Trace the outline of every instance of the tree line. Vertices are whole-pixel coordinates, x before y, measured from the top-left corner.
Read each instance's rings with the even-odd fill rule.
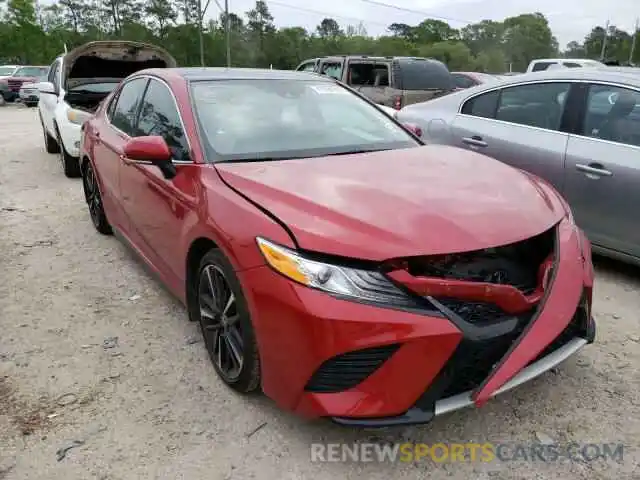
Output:
[[[266,0],[257,0],[253,9],[243,13],[229,13],[231,66],[291,69],[307,58],[335,54],[398,55],[432,57],[445,62],[451,70],[471,70],[491,72],[524,71],[531,59],[561,56],[600,59],[606,29],[596,25],[582,41],[570,42],[563,54],[545,16],[536,12],[506,18],[502,21],[484,20],[457,30],[444,21],[428,18],[416,25],[396,23],[389,25],[387,35],[371,37],[362,24],[343,27],[333,18],[323,18],[313,32],[300,27],[276,28]],[[93,40],[126,39],[160,44],[170,52],[181,66],[226,66],[225,24],[227,20],[223,13],[215,20],[206,20],[209,0],[57,0],[51,5],[41,6],[34,0],[0,0],[0,63],[48,65],[52,59],[63,51]],[[607,60],[626,64],[632,49],[632,33],[609,26],[606,54]],[[631,59],[640,62],[640,44]]]

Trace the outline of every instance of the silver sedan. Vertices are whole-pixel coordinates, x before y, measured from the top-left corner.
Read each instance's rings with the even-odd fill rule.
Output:
[[[575,220],[586,232],[596,252],[640,265],[640,218],[637,211],[640,207],[640,76],[635,68],[625,72],[618,69],[567,69],[519,75],[496,83],[477,86],[430,101],[405,107],[395,115],[400,122],[419,125],[425,142],[452,145],[480,152],[545,179],[561,192],[572,208]],[[462,165],[466,169],[473,169],[474,165]]]

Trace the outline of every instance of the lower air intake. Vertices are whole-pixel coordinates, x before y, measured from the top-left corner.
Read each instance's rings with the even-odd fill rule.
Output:
[[[369,348],[345,353],[332,358],[324,362],[313,375],[304,389],[309,392],[324,393],[333,393],[343,391],[355,387],[374,372],[397,351],[400,345],[393,344],[384,346]]]

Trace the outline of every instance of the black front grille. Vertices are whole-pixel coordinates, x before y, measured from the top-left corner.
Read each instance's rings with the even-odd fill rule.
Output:
[[[512,316],[505,313],[501,308],[494,304],[486,302],[482,302],[466,301],[453,298],[437,298],[437,301],[467,322],[476,325],[499,321],[507,317],[511,318]]]
[[[536,236],[513,244],[469,252],[457,253],[438,256],[415,257],[408,260],[408,271],[415,276],[432,277],[445,279],[496,284],[513,286],[527,295],[535,291],[538,286],[538,278],[540,267],[553,253],[555,240],[555,227]]]
[[[24,81],[18,80],[8,80],[7,82],[8,86],[11,91],[19,91],[20,88],[23,82]]]
[[[400,345],[393,344],[348,352],[332,358],[324,362],[313,375],[305,387],[305,391],[320,393],[332,393],[346,390],[355,387],[375,371],[398,350]]]

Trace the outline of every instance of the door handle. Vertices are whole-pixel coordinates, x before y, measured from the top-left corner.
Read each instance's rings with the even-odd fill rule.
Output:
[[[605,169],[603,165],[598,163],[592,163],[588,165],[580,164],[576,164],[576,169],[587,174],[588,174],[600,177],[605,176],[612,176],[612,172]]]
[[[488,146],[487,142],[483,141],[481,137],[476,135],[476,136],[462,138],[463,143],[464,143],[471,146],[480,147],[486,147]]]

